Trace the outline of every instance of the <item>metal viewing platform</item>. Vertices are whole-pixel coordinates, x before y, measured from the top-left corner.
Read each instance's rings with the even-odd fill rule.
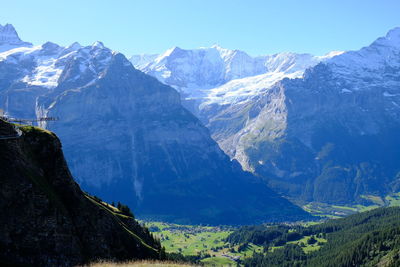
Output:
[[[38,122],[59,121],[58,120],[60,119],[57,117],[40,117],[36,119],[27,119],[10,117],[6,115],[2,109],[0,109],[0,119],[4,120],[5,121],[16,123],[20,123],[29,125],[33,125],[33,123]]]

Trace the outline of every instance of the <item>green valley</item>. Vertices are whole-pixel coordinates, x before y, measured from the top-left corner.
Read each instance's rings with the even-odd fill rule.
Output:
[[[395,193],[389,194],[383,197],[375,195],[362,195],[361,198],[365,201],[364,205],[359,204],[349,205],[332,205],[324,203],[316,202],[311,202],[304,205],[302,207],[304,210],[316,216],[328,218],[339,218],[360,212],[363,212],[371,210],[382,207],[395,207],[400,206],[400,191]]]
[[[174,224],[159,222],[141,222],[152,232],[155,237],[159,238],[167,253],[179,253],[190,258],[196,262],[211,266],[215,265],[217,266],[236,265],[236,261],[242,258],[250,257],[256,252],[261,253],[264,247],[253,244],[230,244],[227,240],[228,236],[234,232],[236,228],[224,226],[215,227],[205,226],[183,225]]]
[[[185,256],[184,260],[197,264],[208,266],[330,266],[397,266],[400,258],[400,207],[385,207],[354,214],[343,218],[303,223],[287,223],[267,224],[252,226],[245,226],[238,228],[222,226],[218,227],[181,225],[158,222],[140,222],[146,225],[156,238],[160,239],[162,245],[168,254],[175,255],[181,254]],[[338,206],[334,208],[356,212],[356,208]],[[397,199],[393,196],[393,204]]]

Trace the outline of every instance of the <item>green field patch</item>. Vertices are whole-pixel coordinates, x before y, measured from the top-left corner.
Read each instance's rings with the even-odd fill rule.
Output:
[[[158,237],[165,248],[167,252],[181,253],[186,256],[191,255],[215,255],[220,251],[229,247],[229,244],[224,241],[232,231],[232,230],[220,227],[197,226],[187,225],[181,225],[158,222],[145,222],[145,224],[154,235]]]
[[[386,202],[388,203],[388,206],[400,206],[400,193],[396,193],[389,195],[385,197]]]
[[[357,207],[358,212],[363,212],[372,210],[381,207],[378,205],[365,206],[363,205],[355,205],[356,209]]]
[[[350,211],[357,212],[357,208],[348,206],[344,206],[332,205],[333,208],[340,209],[348,210]]]
[[[236,266],[236,260],[252,257],[255,252],[259,253],[263,253],[263,247],[251,243],[238,245],[234,245],[226,242],[226,238],[236,229],[229,227],[216,227],[189,225],[182,225],[159,222],[140,222],[150,229],[153,235],[160,239],[161,243],[165,248],[167,253],[180,253],[186,256],[200,256],[201,262],[208,266]]]
[[[320,249],[323,244],[327,242],[327,239],[322,238],[320,237],[314,236],[314,240],[315,238],[317,242],[313,244],[308,244],[309,239],[310,241],[311,236],[304,236],[302,239],[294,241],[287,242],[287,244],[296,244],[300,246],[306,254]]]
[[[357,207],[351,206],[346,206],[332,205],[324,203],[314,202],[312,202],[305,205],[302,208],[313,215],[322,217],[333,218],[338,218],[350,215],[358,212]]]
[[[360,197],[370,201],[379,206],[384,206],[385,204],[384,200],[379,196],[371,195],[361,195]]]
[[[305,205],[302,208],[313,215],[327,218],[332,219],[338,218],[342,218],[356,213],[368,211],[381,207],[386,206],[400,206],[400,193],[392,194],[385,197],[384,200],[378,196],[367,195],[361,196],[365,199],[369,199],[372,203],[381,203],[379,204],[374,204],[366,206],[361,204],[343,206],[337,205],[332,205],[324,203],[312,202]]]
[[[210,257],[204,259],[200,261],[207,266],[235,266],[237,265],[235,261],[230,259],[226,257]]]

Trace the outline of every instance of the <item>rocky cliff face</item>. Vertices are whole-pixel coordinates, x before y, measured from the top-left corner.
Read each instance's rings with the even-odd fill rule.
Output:
[[[286,79],[274,85],[263,94],[240,106],[231,109],[210,121],[208,126],[225,151],[240,162],[244,168],[264,177],[272,177],[269,184],[284,193],[303,200],[336,203],[362,202],[365,195],[384,195],[390,192],[399,190],[399,159],[400,144],[397,135],[400,125],[400,104],[399,64],[400,30],[396,29],[389,32],[387,36],[379,39],[369,46],[357,51],[345,53],[326,61],[307,71],[304,78],[291,80]]]
[[[306,213],[272,191],[248,173],[243,172],[236,161],[231,162],[211,137],[207,128],[181,105],[179,94],[172,88],[133,68],[130,62],[121,54],[114,52],[98,42],[91,46],[83,47],[78,44],[63,47],[50,43],[35,47],[24,47],[0,53],[0,66],[4,71],[3,88],[0,92],[0,102],[9,116],[26,117],[59,117],[61,121],[40,123],[42,127],[53,130],[63,142],[66,158],[74,176],[84,189],[109,201],[122,201],[130,206],[142,217],[182,222],[217,224],[241,224],[261,221],[292,220],[307,217]]]
[[[257,181],[249,174],[242,172],[237,163],[231,162],[211,138],[207,129],[191,114],[181,106],[179,94],[171,88],[133,68],[122,54],[114,54],[109,64],[98,80],[90,84],[65,91],[48,106],[46,98],[39,99],[38,105],[48,115],[62,118],[62,123],[48,123],[47,127],[58,133],[66,145],[65,152],[73,172],[84,187],[110,201],[117,197],[132,206],[137,214],[145,218],[160,219],[185,223],[238,224],[269,220],[299,219],[304,213]],[[74,62],[68,68],[74,68]],[[62,81],[58,87],[64,86]],[[291,212],[293,217],[287,217]]]
[[[343,53],[331,53],[323,57],[285,53],[263,58],[263,68],[247,77],[237,77],[231,80],[223,80],[207,88],[199,83],[190,89],[182,89],[192,94],[184,97],[184,101],[207,126],[213,137],[230,157],[239,161],[244,169],[269,180],[270,185],[282,193],[303,201],[316,201],[338,203],[362,202],[366,194],[383,195],[389,192],[398,190],[399,178],[399,142],[396,134],[399,128],[400,102],[399,64],[400,60],[400,31],[397,27],[362,50]],[[155,58],[146,58],[152,63],[136,63],[137,67],[182,91],[172,78],[166,79],[162,77],[179,77],[184,81],[186,76],[179,76],[175,70],[182,68],[189,69],[198,67],[182,63],[188,53],[162,55]],[[163,62],[175,61],[174,68],[169,69]],[[242,67],[251,70],[246,61],[240,61]]]
[[[0,171],[0,207],[2,211],[0,218],[0,264],[6,266],[73,266],[100,259],[125,260],[132,259],[159,258],[160,245],[134,219],[121,214],[115,209],[85,194],[73,180],[64,159],[59,140],[53,133],[32,127],[22,127],[23,135],[14,139],[0,140],[0,163],[2,167]],[[10,124],[0,120],[0,134],[8,136],[16,135],[14,129]]]

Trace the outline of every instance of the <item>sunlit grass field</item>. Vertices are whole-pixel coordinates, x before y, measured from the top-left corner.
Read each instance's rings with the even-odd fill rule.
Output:
[[[155,261],[145,260],[143,261],[131,261],[122,263],[118,263],[107,261],[103,261],[96,263],[91,264],[84,266],[91,267],[143,267],[147,266],[154,267],[185,267],[196,266],[194,265],[185,264],[173,262],[165,262]]]
[[[234,228],[224,227],[194,226],[190,225],[181,225],[158,222],[145,222],[145,224],[154,235],[160,238],[162,244],[168,253],[180,253],[186,256],[194,255],[195,256],[200,255],[205,258],[200,261],[209,266],[215,265],[218,266],[236,266],[235,258],[252,256],[255,251],[260,252],[262,251],[262,247],[251,244],[242,251],[238,252],[238,245],[232,246],[224,240],[233,232]]]

